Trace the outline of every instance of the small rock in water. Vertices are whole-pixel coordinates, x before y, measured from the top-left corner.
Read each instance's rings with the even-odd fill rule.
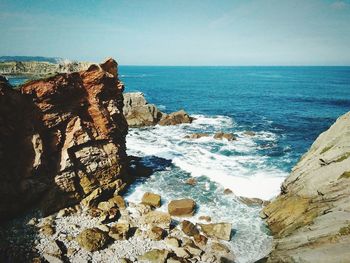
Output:
[[[161,205],[161,197],[160,195],[148,192],[147,192],[143,195],[142,199],[142,203],[148,205],[155,207],[160,207]]]
[[[236,139],[236,137],[231,133],[227,133],[219,132],[215,134],[214,137],[215,139],[219,139],[220,140],[225,139],[229,141],[237,140]]]
[[[226,195],[233,194],[233,191],[231,189],[227,188],[223,190],[225,191],[223,193]]]
[[[253,131],[245,131],[244,134],[248,136],[254,136],[257,134]]]
[[[38,221],[37,218],[32,218],[28,221],[27,225],[31,225],[32,226],[36,225]]]
[[[195,208],[196,204],[194,200],[190,199],[181,199],[179,200],[175,200],[171,201],[168,205],[168,211],[170,215],[175,216],[192,216],[194,213]]]
[[[204,137],[209,137],[209,134],[207,133],[193,133],[193,134],[185,136],[185,138],[194,139],[198,139]]]
[[[197,180],[194,178],[188,178],[190,179],[186,180],[186,184],[193,186],[197,184]]]

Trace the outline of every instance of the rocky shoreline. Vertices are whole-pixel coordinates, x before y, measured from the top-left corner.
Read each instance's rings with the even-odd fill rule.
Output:
[[[136,177],[149,176],[153,172],[151,168],[144,166],[138,157],[127,156],[125,140],[129,127],[140,127],[158,125],[164,126],[190,123],[195,119],[182,110],[167,114],[147,102],[142,93],[124,93],[124,86],[118,77],[118,65],[112,58],[100,64],[79,65],[60,69],[64,71],[48,78],[30,81],[13,90],[4,76],[0,78],[0,158],[3,165],[0,171],[0,212],[2,224],[0,231],[0,261],[9,262],[182,262],[235,262],[235,256],[228,243],[234,236],[235,231],[230,223],[218,221],[213,223],[206,214],[198,214],[196,200],[182,198],[164,203],[160,193],[146,192],[138,202],[127,202],[122,196]],[[348,249],[350,242],[349,172],[350,168],[350,112],[343,116],[327,131],[319,136],[311,148],[302,158],[282,185],[280,195],[270,202],[256,198],[236,197],[230,189],[225,189],[224,194],[234,196],[238,202],[251,206],[262,207],[261,217],[265,219],[274,237],[274,247],[270,254],[256,262],[310,262],[322,256],[319,262],[346,262],[350,255]],[[213,134],[205,133],[194,133],[187,136],[188,140],[203,140],[207,137],[233,142],[238,139],[231,133],[218,132]],[[16,64],[15,68],[34,75],[41,67],[29,66],[24,70]],[[43,75],[58,73],[49,66],[43,70]],[[197,183],[195,178],[189,178],[185,183],[193,187]],[[254,132],[246,131],[244,136],[255,136]],[[199,221],[194,219],[193,215],[198,216]]]

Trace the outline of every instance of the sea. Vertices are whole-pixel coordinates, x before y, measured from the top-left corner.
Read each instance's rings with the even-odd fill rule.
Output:
[[[199,216],[205,215],[211,216],[213,222],[230,222],[233,226],[231,242],[223,242],[229,246],[235,255],[237,263],[247,263],[254,262],[268,254],[272,246],[272,237],[264,222],[259,216],[261,206],[249,206],[239,201],[239,196],[260,198],[269,201],[279,194],[281,184],[302,155],[307,151],[319,134],[328,129],[339,116],[350,110],[350,67],[197,67],[119,66],[119,74],[126,87],[125,92],[142,91],[148,102],[154,104],[162,111],[168,113],[183,109],[196,119],[190,124],[183,124],[175,126],[159,126],[139,128],[130,128],[127,138],[127,148],[128,154],[142,157],[144,163],[155,171],[150,177],[138,180],[129,190],[126,199],[131,202],[139,202],[146,191],[160,194],[164,205],[159,209],[166,211],[166,204],[172,199],[191,198],[197,202],[197,212],[190,220],[200,223]],[[213,134],[220,132],[232,133],[238,138],[234,141],[217,140],[210,136],[198,139],[189,139],[185,136],[198,132]],[[194,176],[198,182],[194,186],[186,184],[186,180]],[[19,84],[26,79],[11,78],[10,83]],[[226,187],[233,191],[232,195],[223,194]],[[247,130],[253,132],[253,136],[246,134]]]

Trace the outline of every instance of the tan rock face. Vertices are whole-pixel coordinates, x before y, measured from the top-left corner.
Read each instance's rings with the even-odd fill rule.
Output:
[[[182,199],[178,200],[174,200],[172,201],[168,204],[168,211],[170,215],[175,216],[192,216],[194,213],[196,204],[194,200],[190,199]]]
[[[125,178],[126,172],[125,138],[128,126],[123,115],[123,85],[118,79],[115,60],[110,59],[100,65],[92,65],[85,71],[67,74],[59,74],[49,78],[29,82],[23,85],[19,92],[11,89],[2,82],[0,92],[1,107],[0,118],[1,123],[0,136],[3,140],[0,144],[0,153],[1,163],[13,155],[17,155],[16,149],[21,149],[22,154],[16,158],[17,168],[10,163],[7,168],[0,172],[0,178],[9,186],[5,189],[0,188],[1,201],[21,199],[16,202],[12,202],[14,207],[21,209],[20,203],[31,200],[48,188],[43,206],[44,213],[50,213],[77,202],[82,198],[100,187]],[[12,208],[4,203],[0,203],[0,210],[9,212]],[[10,141],[17,142],[11,145],[4,141]],[[23,156],[23,162],[18,162]]]
[[[303,156],[282,185],[282,192],[279,196],[263,209],[263,217],[267,217],[267,222],[275,237],[275,248],[270,255],[268,262],[314,262],[319,259],[323,262],[346,262],[350,257],[350,237],[349,233],[342,234],[344,229],[349,225],[350,211],[350,181],[348,177],[343,175],[350,171],[350,112],[342,116],[325,132],[321,134],[313,144],[308,152]]]

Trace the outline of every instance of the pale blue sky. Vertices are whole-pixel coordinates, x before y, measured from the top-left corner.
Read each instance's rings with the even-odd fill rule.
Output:
[[[34,1],[0,0],[0,55],[28,55],[55,56],[78,60],[99,61],[108,56],[115,57],[120,64],[139,65],[350,65],[350,0],[201,0],[91,0],[50,0]]]

